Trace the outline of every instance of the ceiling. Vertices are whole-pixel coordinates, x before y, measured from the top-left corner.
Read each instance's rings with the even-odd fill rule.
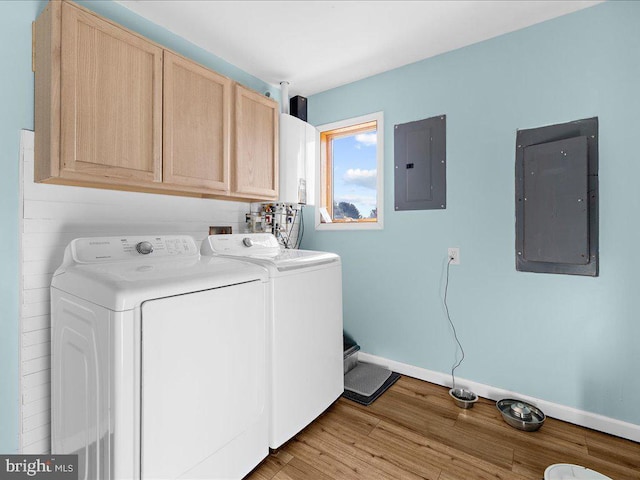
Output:
[[[289,95],[310,95],[525,27],[597,4],[602,1],[563,0],[399,1],[324,1],[302,0],[288,1],[252,0],[221,1],[215,0],[120,0],[118,3],[264,81],[276,85],[285,80],[290,82]]]

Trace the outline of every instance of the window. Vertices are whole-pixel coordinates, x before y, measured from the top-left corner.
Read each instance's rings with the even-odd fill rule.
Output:
[[[320,164],[318,196],[316,214],[316,229],[338,230],[345,229],[381,229],[383,225],[383,116],[381,112],[320,126]]]

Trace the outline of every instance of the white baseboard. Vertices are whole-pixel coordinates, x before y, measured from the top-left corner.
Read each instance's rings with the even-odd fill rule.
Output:
[[[558,404],[468,380],[456,376],[456,385],[471,390],[479,396],[496,401],[505,398],[518,398],[534,405],[541,409],[547,416],[581,426],[610,434],[640,443],[640,426],[601,415]],[[451,387],[451,379],[450,375],[383,358],[360,351],[358,355],[359,361],[384,366],[395,372],[432,383],[444,386]]]

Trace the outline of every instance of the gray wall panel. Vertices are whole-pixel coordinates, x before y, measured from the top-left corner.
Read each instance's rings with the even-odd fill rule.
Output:
[[[395,210],[413,210],[442,209],[446,208],[446,116],[443,115],[427,119],[396,125],[394,129],[394,152],[395,174],[394,182],[395,192]]]
[[[518,131],[516,153],[516,268],[520,271],[598,276],[598,119],[595,117],[574,122]]]

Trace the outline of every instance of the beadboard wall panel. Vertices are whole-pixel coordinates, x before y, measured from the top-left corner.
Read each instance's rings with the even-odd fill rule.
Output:
[[[33,132],[23,129],[21,139],[21,163],[20,224],[21,248],[20,254],[21,390],[21,447],[24,454],[42,454],[50,452],[50,284],[53,273],[62,261],[65,247],[73,238],[92,236],[174,234],[188,234],[200,242],[207,236],[209,225],[231,226],[234,232],[243,232],[245,227],[245,213],[249,212],[250,203],[98,189],[34,183],[33,147],[34,141]]]

